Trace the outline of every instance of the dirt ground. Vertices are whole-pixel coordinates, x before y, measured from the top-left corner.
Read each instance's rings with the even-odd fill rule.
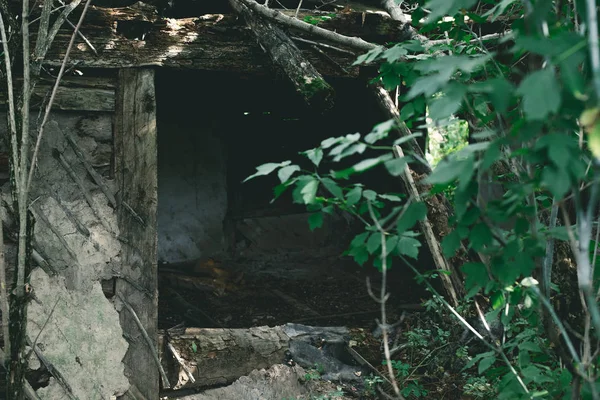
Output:
[[[380,307],[369,295],[366,282],[369,277],[374,292],[378,293],[380,286],[378,272],[373,268],[358,268],[350,262],[342,262],[334,265],[324,266],[319,274],[302,278],[286,279],[280,276],[271,276],[267,274],[245,276],[244,282],[233,289],[222,292],[196,289],[175,285],[170,281],[159,279],[159,329],[167,329],[183,322],[185,326],[208,327],[243,328],[266,325],[273,326],[293,322],[309,325],[330,326],[345,326],[349,328],[375,329]],[[392,294],[388,305],[389,321],[397,320],[403,311],[412,309],[420,303],[425,294],[421,287],[411,278],[399,271],[391,271],[391,275],[389,288]]]

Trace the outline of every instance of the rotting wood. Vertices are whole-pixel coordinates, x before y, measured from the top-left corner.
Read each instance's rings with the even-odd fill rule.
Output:
[[[53,110],[68,111],[83,111],[106,112],[113,112],[115,97],[114,90],[99,88],[67,87],[59,87],[53,104]],[[52,87],[41,83],[36,85],[32,94],[31,103],[32,109],[39,109],[44,107]],[[0,91],[0,107],[6,107],[6,94]]]
[[[167,343],[167,347],[177,362],[183,370],[188,377],[191,383],[195,383],[195,379],[192,373],[179,353],[171,343]]]
[[[154,16],[133,8],[119,9],[105,9],[91,6],[88,13],[85,32],[87,38],[97,47],[98,57],[82,43],[72,52],[69,65],[81,68],[113,68],[151,66],[162,66],[172,68],[268,74],[272,73],[271,63],[256,43],[250,31],[244,28],[234,15],[225,15],[217,19],[194,18],[159,20]],[[369,14],[364,25],[361,12],[355,12],[325,22],[327,27],[343,35],[366,35],[385,42],[398,37],[402,25],[388,18]],[[306,59],[323,75],[358,77],[358,67],[349,67],[347,75],[308,48],[301,51]],[[60,64],[65,45],[70,37],[70,30],[64,29],[57,35],[54,45],[46,56],[45,64],[51,66]],[[134,29],[140,22],[139,29],[147,34],[129,40],[114,26],[123,25],[122,21],[128,21]],[[340,65],[349,65],[356,60],[354,56],[334,51],[329,55]],[[376,32],[391,32],[382,36]],[[301,24],[307,25],[299,20],[294,20]]]
[[[122,280],[116,281],[116,293],[134,307],[142,326],[156,349],[158,338],[157,318],[158,308],[157,285],[157,151],[156,104],[154,82],[154,71],[150,69],[124,69],[119,72],[119,83],[116,101],[114,141],[115,155],[115,174],[117,185],[117,219],[122,238],[121,269],[120,274],[124,276],[135,276],[138,284],[153,297],[149,300],[144,293]],[[158,400],[159,386],[159,371],[154,362],[153,352],[144,340],[136,340],[141,337],[140,330],[130,312],[120,311],[120,319],[124,334],[133,338],[124,360],[126,375],[148,400]],[[146,223],[141,225],[123,205],[124,201],[136,210]]]
[[[348,329],[341,327],[312,327],[294,324],[288,324],[281,326],[269,327],[265,326],[241,329],[187,328],[183,334],[170,334],[163,339],[172,344],[186,362],[194,376],[196,382],[183,385],[184,388],[201,387],[228,384],[256,369],[267,368],[273,365],[285,362],[288,353],[292,347],[292,343],[321,343],[329,345],[344,345],[349,339]],[[179,372],[178,365],[170,365],[169,376],[175,378]],[[168,360],[164,357],[162,362],[166,364]]]
[[[242,16],[256,37],[260,45],[269,56],[275,65],[279,66],[307,105],[320,112],[325,112],[332,108],[334,103],[334,90],[308,60],[304,57],[302,53],[285,33],[278,27],[251,12],[240,0],[229,0],[229,3],[238,14]]]

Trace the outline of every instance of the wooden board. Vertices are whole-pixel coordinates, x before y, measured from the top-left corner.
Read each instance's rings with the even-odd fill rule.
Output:
[[[157,322],[158,314],[157,279],[157,148],[156,105],[154,79],[154,71],[150,69],[124,69],[119,72],[115,118],[115,164],[117,185],[118,219],[120,234],[123,239],[122,267],[121,274],[134,280],[145,290],[141,291],[120,278],[116,285],[116,293],[121,296],[132,306],[156,349],[158,339]],[[148,400],[158,400],[159,380],[159,372],[152,353],[132,315],[126,308],[120,310],[121,323],[126,337],[132,338],[129,349],[124,359],[126,375]]]
[[[68,67],[75,66],[79,68],[117,68],[151,66],[212,71],[224,71],[271,75],[274,71],[270,60],[263,52],[250,31],[235,15],[207,15],[196,18],[174,19],[158,19],[155,11],[150,7],[141,7],[139,3],[130,7],[119,9],[107,9],[91,5],[81,31],[94,47],[97,54],[84,43],[83,39],[77,38],[68,62]],[[358,76],[358,67],[348,67],[357,57],[326,50],[327,58],[315,51],[310,45],[300,44],[302,54],[325,76]],[[45,65],[60,66],[73,30],[66,25],[58,34],[44,61]],[[76,22],[78,15],[77,9],[70,18]],[[343,66],[348,70],[344,71],[339,66]]]
[[[61,82],[56,94],[52,110],[74,111],[113,112],[115,108],[115,88],[113,80],[108,78],[88,77],[65,77]],[[35,86],[32,96],[31,103],[32,109],[39,109],[45,106],[54,85],[54,81],[43,79]],[[4,109],[7,100],[5,91],[0,91],[0,109]]]

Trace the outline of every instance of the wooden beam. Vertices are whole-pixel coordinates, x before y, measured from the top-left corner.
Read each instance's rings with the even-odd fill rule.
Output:
[[[257,43],[251,31],[234,15],[209,15],[196,18],[174,19],[158,19],[153,12],[145,8],[131,7],[120,9],[110,9],[91,6],[81,31],[98,52],[97,56],[81,38],[77,38],[68,63],[68,67],[87,68],[117,68],[152,66],[185,69],[273,75],[273,64]],[[326,58],[310,45],[299,45],[303,56],[324,76],[358,77],[358,67],[349,67],[356,60],[355,56],[325,49]],[[72,30],[66,26],[58,34],[45,59],[45,66],[59,66],[63,59],[65,49],[70,39]],[[352,34],[362,31],[360,13],[354,13],[358,18],[340,17],[341,33],[352,30]],[[369,15],[364,30],[371,37],[379,22]],[[335,29],[335,21],[327,21],[328,28]],[[367,24],[373,19],[375,26]],[[340,66],[346,67],[347,71],[343,71]]]
[[[280,28],[249,10],[240,0],[229,0],[230,4],[235,11],[242,16],[251,29],[260,45],[269,56],[273,63],[281,69],[308,106],[320,112],[325,112],[331,109],[334,103],[334,90],[310,62],[306,59],[298,48]]]
[[[61,87],[59,87],[53,104],[53,110],[74,111],[113,112],[115,108],[115,87],[113,81],[108,79],[88,77],[74,78],[72,77],[61,83]],[[44,107],[48,99],[54,83],[43,80],[36,85],[32,94],[31,105],[32,109],[39,109]],[[0,92],[0,110],[6,106],[6,92]]]
[[[154,349],[150,348],[131,312],[122,309],[120,313],[121,326],[128,337],[134,338],[124,359],[125,373],[131,383],[137,387],[147,400],[158,400],[159,386],[159,373],[153,352],[157,347],[158,338],[157,255],[157,148],[156,105],[154,79],[154,71],[150,69],[124,69],[119,72],[119,85],[117,95],[115,118],[115,162],[118,205],[117,210],[119,230],[124,243],[121,256],[122,264],[120,274],[136,281],[139,286],[135,288],[122,278],[116,281],[116,293],[130,304],[145,330],[154,345]]]

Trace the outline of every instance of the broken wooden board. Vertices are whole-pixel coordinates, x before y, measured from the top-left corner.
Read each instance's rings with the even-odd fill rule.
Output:
[[[76,66],[80,68],[114,68],[152,66],[161,66],[170,68],[272,74],[273,70],[269,58],[263,53],[252,34],[235,15],[216,14],[184,19],[159,19],[155,9],[146,5],[142,7],[137,3],[129,7],[113,9],[90,6],[81,31],[96,50],[97,54],[79,37],[71,54],[68,66]],[[383,42],[401,41],[402,26],[398,23],[379,14],[356,12],[349,12],[319,23],[324,27],[345,34]],[[304,57],[310,61],[322,75],[358,77],[358,67],[349,67],[356,59],[355,55],[323,49],[326,56],[318,52],[310,45],[302,44],[300,48]],[[65,26],[58,34],[45,60],[46,65],[57,66],[62,63],[64,52],[71,37],[72,29]],[[77,17],[78,9],[71,15],[74,21]]]
[[[176,388],[205,387],[228,384],[256,369],[267,368],[273,365],[282,363],[291,358],[292,362],[307,368],[313,368],[315,364],[322,365],[325,379],[340,379],[346,381],[359,380],[361,368],[357,366],[348,366],[335,357],[348,345],[349,331],[342,327],[313,327],[296,324],[288,324],[283,326],[269,327],[265,326],[242,329],[189,328],[182,332],[167,331],[162,338],[162,362],[170,377],[170,381],[177,382]],[[172,350],[165,349],[168,342],[175,350],[178,356],[174,357]],[[194,383],[189,380],[189,373],[194,377]]]
[[[105,78],[85,77],[69,78],[62,79],[60,87],[57,90],[52,107],[53,111],[81,111],[104,112],[113,113],[115,105],[115,87],[113,79]],[[35,86],[31,100],[31,109],[37,109],[44,108],[50,96],[54,83],[49,80],[42,80]],[[0,109],[6,107],[7,100],[5,91],[0,91]]]

